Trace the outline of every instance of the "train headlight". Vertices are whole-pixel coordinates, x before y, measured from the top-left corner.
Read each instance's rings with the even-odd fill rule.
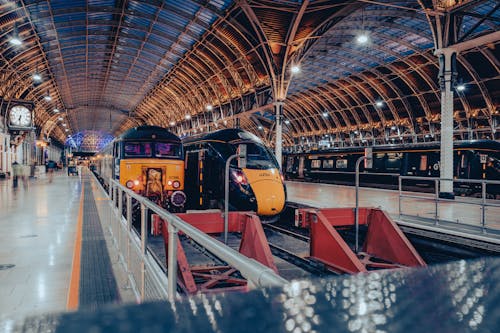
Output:
[[[172,186],[173,183],[172,180],[168,180],[167,184],[168,186]]]
[[[173,205],[177,207],[183,206],[186,201],[186,195],[181,191],[177,191],[173,192],[170,199],[172,204]]]
[[[132,189],[134,185],[134,181],[130,180],[129,179],[126,183],[126,187],[129,189]]]
[[[180,187],[180,182],[176,180],[176,181],[173,182],[172,186],[177,189],[178,188]]]
[[[247,185],[248,183],[248,181],[246,177],[241,170],[232,170],[231,174],[234,181],[239,184],[243,185]]]
[[[139,180],[134,180],[134,182],[133,182],[135,186],[137,186],[141,183],[140,182]]]

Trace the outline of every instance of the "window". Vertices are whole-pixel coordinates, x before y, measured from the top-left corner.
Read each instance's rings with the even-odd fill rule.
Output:
[[[263,145],[259,143],[249,142],[241,142],[247,146],[247,161],[246,168],[263,170],[275,168],[279,168],[276,160],[273,154]],[[226,161],[232,155],[236,154],[238,146],[240,142],[234,143],[226,143],[214,141],[209,143],[217,153]],[[231,167],[237,167],[238,163],[237,158],[231,161]]]
[[[330,159],[331,160],[324,160],[323,163],[323,168],[333,168],[334,164],[334,161]]]
[[[151,157],[151,153],[152,151],[151,147],[151,143],[140,143],[126,142],[124,145],[124,156],[127,157]]]
[[[346,169],[348,165],[348,163],[347,159],[338,159],[336,162],[336,168],[339,169]]]
[[[155,157],[161,158],[165,157],[170,158],[180,158],[182,154],[180,145],[175,143],[165,143],[159,142],[155,144]]]
[[[420,164],[419,170],[422,171],[426,171],[427,169],[427,155],[421,155]]]
[[[312,160],[311,163],[311,168],[316,169],[322,168],[321,167],[321,160]]]
[[[294,157],[288,157],[287,161],[286,172],[292,172],[294,167]]]

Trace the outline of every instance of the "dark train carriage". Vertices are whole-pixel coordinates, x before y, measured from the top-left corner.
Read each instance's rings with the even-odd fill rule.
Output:
[[[359,171],[361,184],[383,188],[397,188],[399,176],[440,177],[440,148],[438,143],[420,143],[417,144],[373,146],[373,161],[372,168],[365,169],[362,163]],[[354,184],[356,159],[364,155],[364,147],[351,147],[347,148],[338,148],[300,153],[294,153],[284,154],[283,167],[287,179],[299,179],[309,181],[320,181],[332,183],[349,185]],[[455,142],[454,149],[454,177],[462,179],[479,179],[500,180],[500,143],[496,141],[481,140],[479,141],[469,141]],[[457,185],[457,193],[478,191],[479,185]],[[421,181],[406,181],[417,187],[429,187],[433,186],[431,182]],[[498,193],[498,186],[489,185],[488,193]]]

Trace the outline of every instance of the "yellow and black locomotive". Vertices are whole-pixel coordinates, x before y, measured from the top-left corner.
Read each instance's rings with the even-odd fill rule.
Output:
[[[240,129],[224,129],[196,137],[190,137],[183,141],[186,152],[186,192],[188,196],[187,208],[194,209],[222,208],[224,201],[225,168],[227,160],[235,154],[240,145],[246,145],[246,166],[239,167],[236,158],[231,161],[229,171],[229,210],[255,211],[261,218],[270,222],[277,218],[284,208],[286,197],[286,190],[278,164],[273,154],[257,136]]]
[[[118,180],[121,184],[172,212],[183,212],[186,199],[184,191],[184,152],[181,140],[166,129],[154,126],[140,126],[129,130],[116,139],[97,154],[95,172],[107,188],[110,178]]]

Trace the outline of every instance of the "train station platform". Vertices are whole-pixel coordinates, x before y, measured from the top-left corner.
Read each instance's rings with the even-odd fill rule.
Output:
[[[92,309],[99,305],[121,299],[112,269],[116,268],[116,254],[108,253],[106,245],[106,230],[102,229],[96,206],[89,174],[84,172],[82,176],[68,176],[65,170],[57,171],[51,181],[48,177],[29,179],[24,185],[21,180],[15,188],[11,179],[0,180],[0,224],[2,228],[0,235],[0,318],[0,331],[5,332],[13,320],[32,314],[56,312],[86,307]]]
[[[379,207],[386,211],[401,226],[406,226],[448,235],[472,239],[476,245],[482,242],[490,243],[498,249],[500,245],[500,200],[487,200],[484,216],[484,228],[482,224],[483,212],[481,204],[481,199],[473,198],[458,197],[454,200],[441,200],[436,203],[433,195],[428,193],[403,192],[401,197],[399,191],[391,190],[359,187],[359,207]],[[355,207],[355,188],[351,186],[287,181],[287,189],[288,201],[309,206],[320,208]]]

